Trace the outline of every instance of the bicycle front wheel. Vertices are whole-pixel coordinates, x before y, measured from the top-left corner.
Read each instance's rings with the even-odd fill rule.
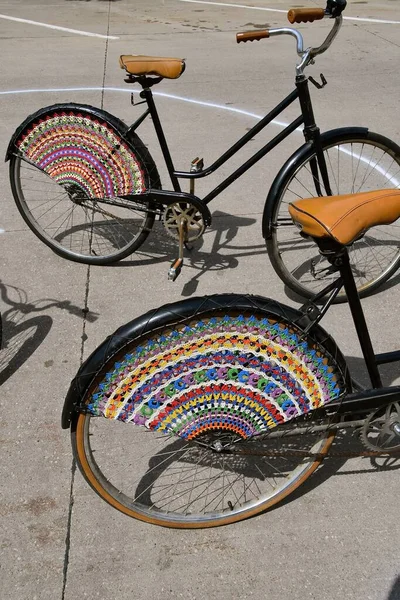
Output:
[[[78,389],[82,381],[90,382],[82,398],[73,400],[77,410],[71,426],[73,450],[80,469],[88,483],[107,502],[127,515],[161,526],[196,528],[223,525],[244,519],[270,508],[294,491],[318,466],[332,443],[334,433],[310,431],[325,404],[346,390],[344,359],[331,338],[318,326],[313,337],[307,336],[291,321],[300,313],[266,299],[229,295],[186,300],[150,313],[111,336],[91,357],[76,379],[71,389]]]
[[[310,298],[325,287],[338,276],[328,261],[321,256],[314,241],[301,238],[289,215],[288,204],[298,199],[327,194],[320,177],[316,178],[313,167],[316,163],[315,151],[311,149],[301,160],[294,163],[275,190],[274,206],[272,212],[272,237],[266,241],[270,260],[276,272],[287,286],[302,297]],[[332,195],[349,194],[379,189],[400,188],[400,148],[389,139],[368,131],[356,130],[355,134],[339,132],[329,138],[329,142],[322,142]],[[400,266],[400,222],[374,227],[348,248],[353,273],[359,294],[363,297],[373,292],[393,275]],[[340,302],[347,299],[343,290],[336,299]]]
[[[86,105],[66,104],[45,108],[28,118],[15,133],[10,163],[10,182],[16,204],[27,225],[45,244],[62,257],[78,262],[102,265],[117,261],[127,256],[140,247],[150,231],[154,221],[154,206],[150,203],[135,202],[135,194],[144,192],[148,188],[161,188],[156,167],[146,147],[135,134],[127,134],[128,127],[118,119],[107,113]]]

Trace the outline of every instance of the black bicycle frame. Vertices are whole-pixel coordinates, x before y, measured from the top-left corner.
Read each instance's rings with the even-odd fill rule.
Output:
[[[383,387],[378,365],[400,361],[400,350],[379,354],[374,353],[372,344],[365,317],[352,272],[347,248],[336,245],[332,242],[324,242],[323,249],[319,241],[321,253],[337,266],[340,274],[340,278],[328,286],[302,307],[302,311],[307,320],[307,313],[317,313],[311,316],[307,330],[312,329],[313,324],[318,323],[333,301],[340,289],[344,286],[353,320],[371,383],[372,388],[358,392],[348,394],[343,398],[329,403],[329,408],[335,408],[338,414],[363,412],[363,413],[374,410],[391,403],[400,401],[400,385]],[[328,292],[334,290],[322,308],[317,309],[315,300],[321,298]]]
[[[296,89],[255,125],[240,139],[211,165],[196,172],[176,171],[171,156],[150,88],[151,80],[142,77],[133,78],[144,87],[140,95],[149,107],[128,129],[128,133],[135,130],[147,116],[151,115],[174,191],[162,190],[149,190],[143,194],[135,195],[135,200],[152,198],[158,202],[189,201],[191,198],[206,205],[300,126],[303,123],[305,140],[315,146],[315,158],[311,159],[310,164],[317,195],[332,195],[325,160],[320,142],[320,132],[315,122],[307,78],[303,75],[296,77]],[[400,386],[383,387],[378,367],[382,364],[400,361],[400,351],[379,354],[375,355],[351,268],[347,248],[332,245],[331,248],[321,248],[322,253],[330,255],[338,268],[341,276],[337,283],[331,284],[302,308],[315,308],[315,299],[331,293],[323,308],[316,311],[316,316],[308,320],[305,330],[311,329],[313,324],[319,321],[332,303],[340,289],[344,285],[356,330],[372,386],[369,390],[348,394],[342,399],[329,403],[329,407],[336,408],[338,414],[370,411],[390,403],[400,401]],[[284,129],[202,199],[181,191],[179,179],[193,180],[205,177],[213,173],[242,148],[274,119],[298,98],[302,114]],[[321,185],[323,185],[325,194],[323,194]]]
[[[173,162],[150,87],[151,83],[150,79],[139,77],[131,79],[140,83],[143,88],[139,96],[147,103],[148,109],[128,128],[128,133],[137,129],[147,116],[151,116],[160,146],[174,191],[181,192],[180,179],[194,180],[208,176],[216,171],[233,156],[298,98],[299,100],[302,114],[291,123],[203,198],[201,202],[206,205],[267,154],[301,125],[304,124],[304,135],[306,140],[315,144],[317,159],[310,162],[318,195],[322,195],[320,179],[318,172],[319,168],[326,194],[330,195],[330,190],[327,170],[324,156],[319,144],[319,130],[315,122],[307,78],[303,75],[296,77],[296,89],[275,107],[211,165],[196,172],[175,170]],[[140,201],[140,198],[147,199],[152,193],[151,189],[143,194],[135,194],[135,201]],[[160,201],[166,193],[164,190],[157,190],[156,201]],[[167,194],[171,197],[171,191]]]

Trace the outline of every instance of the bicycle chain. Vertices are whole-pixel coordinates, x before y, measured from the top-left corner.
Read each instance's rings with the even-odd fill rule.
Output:
[[[329,457],[346,458],[369,457],[387,457],[399,455],[400,457],[400,449],[375,451],[370,450],[356,451],[328,451],[325,453],[314,453],[303,450],[272,451],[255,451],[242,449],[237,446],[235,447],[234,454],[251,454],[269,457],[277,457],[298,456],[306,458],[323,459]],[[308,431],[310,432],[297,435],[317,435],[317,432]],[[354,425],[354,429],[359,426]],[[337,431],[341,428],[339,427],[336,431]]]
[[[198,440],[193,441],[200,446],[208,447],[219,452],[235,455],[252,455],[270,457],[283,457],[294,456],[306,458],[313,458],[314,460],[323,459],[329,457],[346,458],[369,457],[385,457],[400,456],[400,449],[398,446],[392,450],[389,449],[385,450],[335,451],[328,450],[326,453],[316,452],[311,452],[303,450],[270,450],[260,451],[242,448],[240,442],[244,440],[237,439],[235,443],[225,444],[219,451],[209,443],[205,443]],[[333,422],[327,424],[323,419],[313,421],[313,426],[324,426],[325,433],[333,432],[337,432],[341,430],[351,430],[354,436],[357,429],[363,428],[368,420],[349,422],[343,421],[335,427]],[[306,431],[300,431],[295,435],[299,436],[310,435],[317,435],[322,430],[312,430],[312,425],[310,429],[304,428]],[[283,432],[280,437],[284,438],[290,437]],[[302,429],[302,425],[294,428]],[[292,427],[291,432],[294,432]]]
[[[339,451],[332,452],[328,451],[327,453],[313,453],[301,450],[295,451],[274,451],[258,452],[250,450],[235,450],[234,454],[238,454],[257,455],[269,457],[277,457],[298,456],[306,458],[311,457],[315,459],[324,459],[328,457],[354,458],[357,457],[375,457],[382,456],[389,457],[397,454],[400,455],[400,450],[386,451],[371,451],[349,452],[337,452]]]
[[[115,215],[100,207],[98,202],[96,202],[91,205],[87,205],[83,203],[80,205],[84,208],[89,209],[87,210],[92,211],[94,210],[100,214],[107,216],[113,219],[117,218],[116,217]],[[146,209],[142,212],[145,212],[159,214],[156,210],[148,209]],[[126,208],[130,210],[134,207],[127,205],[126,204]],[[118,208],[122,208],[124,207],[118,206]]]

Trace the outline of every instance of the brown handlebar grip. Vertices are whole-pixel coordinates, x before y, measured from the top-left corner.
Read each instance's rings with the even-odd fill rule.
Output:
[[[252,31],[240,32],[236,34],[236,37],[237,43],[251,41],[257,41],[269,37],[269,31],[267,30],[255,30],[257,31]]]
[[[289,10],[287,16],[290,23],[312,22],[316,20],[320,20],[324,18],[325,13],[324,9],[320,8],[300,8]]]

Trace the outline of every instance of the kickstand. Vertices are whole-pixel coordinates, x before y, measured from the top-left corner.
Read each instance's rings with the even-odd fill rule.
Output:
[[[187,247],[185,240],[187,236],[187,221],[185,218],[181,218],[179,222],[179,254],[178,258],[174,260],[169,269],[168,274],[168,280],[175,281],[181,272],[184,258],[183,253],[184,246]]]

